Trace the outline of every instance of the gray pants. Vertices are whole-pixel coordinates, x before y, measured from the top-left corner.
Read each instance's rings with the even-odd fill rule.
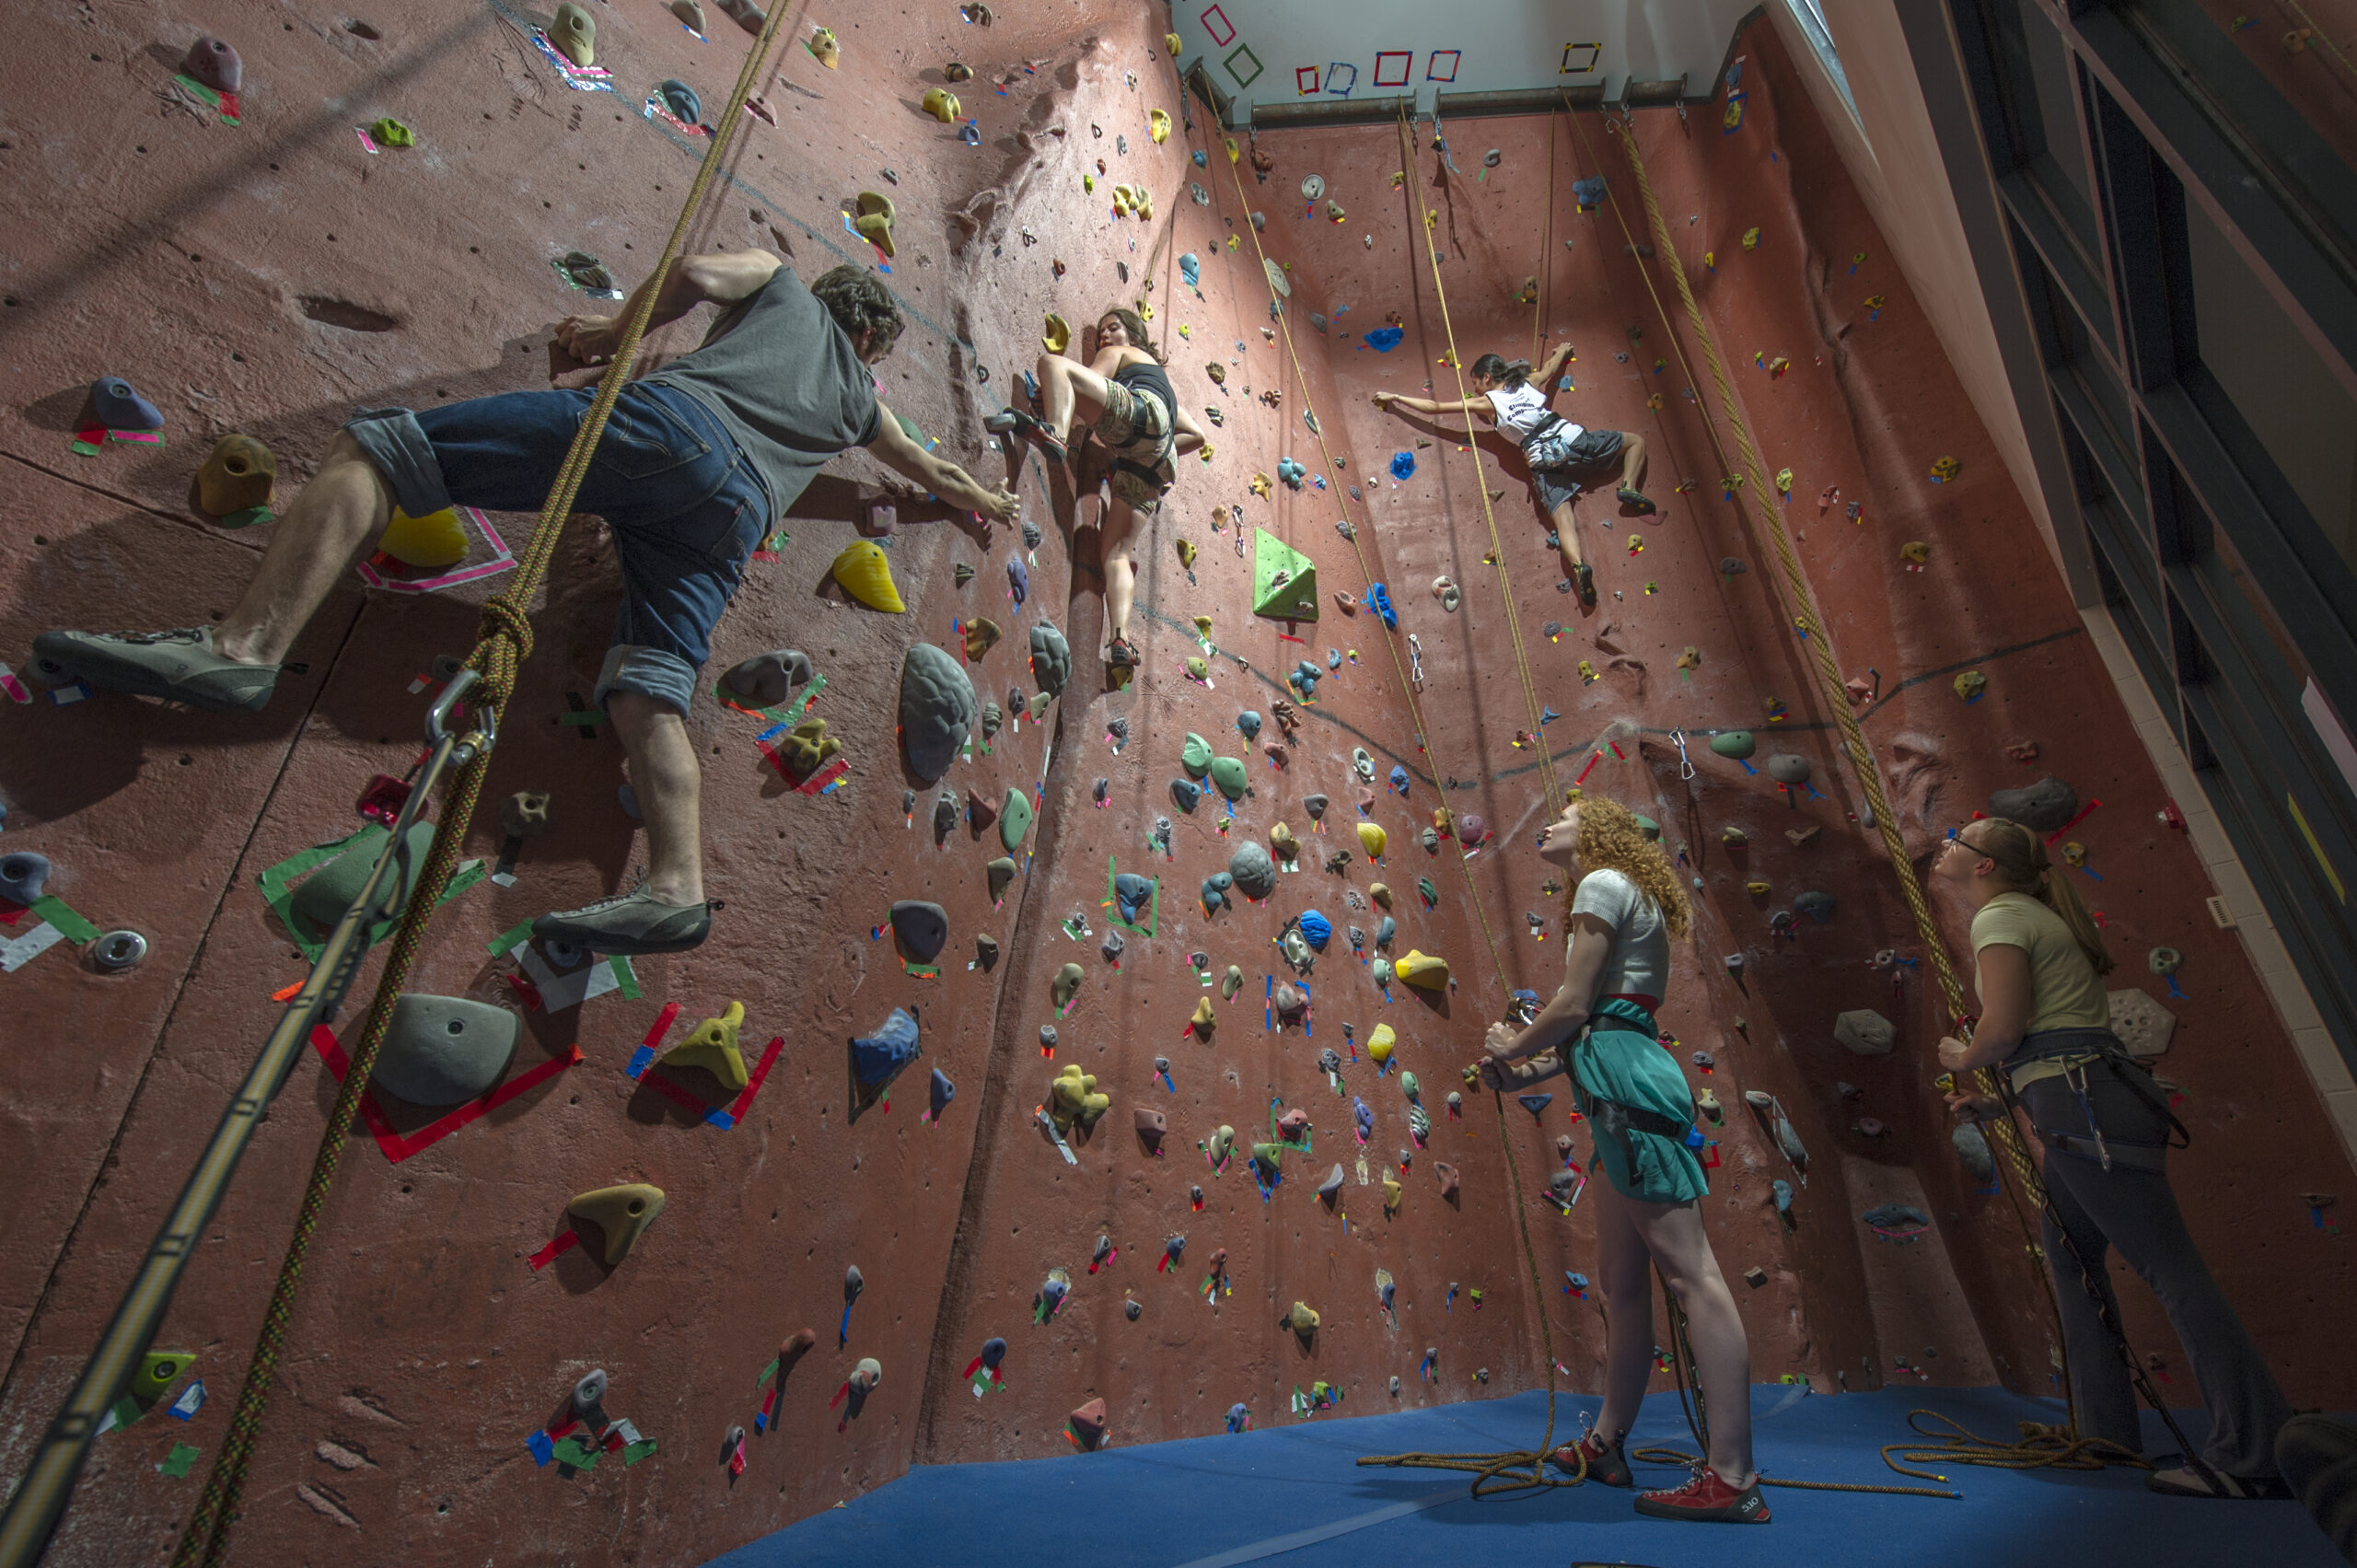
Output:
[[[2055,1210],[2078,1254],[2094,1276],[2115,1323],[2121,1320],[2107,1267],[2113,1246],[2159,1299],[2184,1350],[2212,1423],[2201,1456],[2217,1472],[2248,1479],[2274,1477],[2274,1437],[2291,1413],[2285,1397],[2196,1248],[2163,1170],[2131,1168],[2117,1158],[2107,1172],[2096,1158],[2049,1149],[2040,1167]],[[2082,1436],[2103,1438],[2142,1452],[2136,1397],[2113,1337],[2104,1327],[2050,1219],[2043,1240],[2051,1263]],[[2096,1122],[2116,1156],[2123,1144],[2159,1145],[2169,1125],[2162,1116],[2107,1067],[2095,1063],[2085,1079]],[[2032,1082],[2020,1097],[2036,1127],[2078,1139],[2092,1133],[2078,1091],[2060,1077]]]

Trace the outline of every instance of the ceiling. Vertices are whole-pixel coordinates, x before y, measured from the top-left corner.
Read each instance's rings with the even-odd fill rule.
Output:
[[[1606,99],[1617,99],[1631,80],[1659,83],[1685,76],[1685,97],[1701,100],[1713,91],[1739,22],[1758,7],[1754,0],[1471,0],[1446,6],[1400,0],[1170,0],[1183,68],[1202,60],[1217,89],[1237,99],[1237,110],[1344,102],[1414,92],[1428,106],[1434,95],[1602,87]]]

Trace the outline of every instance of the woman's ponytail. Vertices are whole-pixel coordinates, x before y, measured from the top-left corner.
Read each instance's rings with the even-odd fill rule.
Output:
[[[2108,974],[2117,966],[2107,950],[2101,931],[2068,880],[2056,876],[2039,835],[2021,823],[2004,819],[1991,819],[1983,837],[1983,853],[1993,861],[2009,888],[2035,896],[2063,922],[2098,975]]]

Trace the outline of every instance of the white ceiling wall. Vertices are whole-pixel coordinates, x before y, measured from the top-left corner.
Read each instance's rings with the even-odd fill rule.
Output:
[[[1182,41],[1181,63],[1203,59],[1220,90],[1257,104],[1299,103],[1319,99],[1431,91],[1458,92],[1603,86],[1611,98],[1631,79],[1652,81],[1685,76],[1690,95],[1704,96],[1713,88],[1739,20],[1753,8],[1752,0],[1463,0],[1446,6],[1403,0],[1170,0],[1173,26]]]

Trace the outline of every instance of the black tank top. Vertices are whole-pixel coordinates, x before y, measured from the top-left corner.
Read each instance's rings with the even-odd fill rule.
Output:
[[[1115,372],[1112,379],[1135,392],[1141,391],[1152,393],[1175,415],[1176,408],[1175,393],[1163,366],[1150,361],[1122,366]]]

